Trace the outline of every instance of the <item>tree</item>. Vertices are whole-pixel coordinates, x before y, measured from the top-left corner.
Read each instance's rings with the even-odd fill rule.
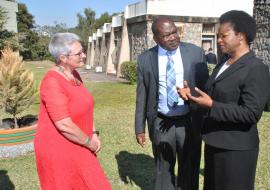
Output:
[[[99,28],[103,26],[104,23],[111,23],[112,21],[112,16],[111,16],[106,12],[104,13],[97,19],[96,18],[95,24],[95,28]]]
[[[31,58],[41,60],[48,59],[54,61],[54,59],[51,55],[48,50],[48,46],[50,39],[51,36],[56,33],[61,32],[68,32],[68,29],[65,23],[61,23],[56,22],[55,21],[53,26],[46,25],[42,26],[36,25],[33,31],[36,33],[37,33],[38,41],[36,42],[35,49],[33,50],[29,50],[32,52],[34,51],[34,57]]]
[[[40,35],[38,36],[47,36],[51,37],[54,34],[60,32],[66,32],[70,29],[68,29],[66,24],[64,23],[59,23],[55,21],[53,26],[47,25],[41,26],[37,25],[34,30],[36,32]]]
[[[40,59],[38,55],[41,53],[37,52],[41,49],[39,46],[39,38],[38,34],[34,31],[33,32],[35,22],[34,21],[34,16],[29,13],[27,8],[25,4],[19,3],[18,4],[18,10],[17,14],[18,26],[18,34],[19,42],[22,46],[19,50],[24,59],[33,60],[38,60]]]
[[[11,46],[14,50],[18,50],[20,47],[20,45],[19,44],[16,36],[15,33],[7,31],[8,30],[0,30],[0,50],[2,50],[6,45]]]
[[[95,11],[90,8],[85,8],[84,11],[84,15],[82,15],[79,13],[77,14],[78,20],[78,24],[77,28],[83,30],[88,30],[91,35],[94,29],[95,18],[96,14]]]
[[[7,17],[6,12],[3,7],[0,6],[0,50],[1,50],[7,45],[9,45],[13,47],[13,49],[18,49],[19,47],[18,41],[15,35],[15,33],[7,31],[6,29],[3,29],[4,25],[6,22]]]
[[[48,50],[48,46],[50,39],[50,37],[49,36],[45,36],[39,35],[39,40],[37,46],[37,55],[39,60],[44,60],[44,59],[53,61],[55,60],[49,52]]]
[[[6,23],[7,15],[6,17],[6,12],[5,12],[3,7],[0,6],[0,30],[2,30],[4,25]]]
[[[38,56],[37,57],[37,52],[39,48],[38,47],[39,37],[37,33],[30,30],[31,31],[25,32],[23,32],[19,33],[19,41],[22,45],[22,48],[20,49],[20,53],[23,57],[24,59],[29,60],[37,60]]]
[[[90,8],[85,8],[84,11],[84,15],[83,15],[79,13],[77,15],[78,20],[78,24],[76,27],[69,30],[70,31],[77,34],[81,37],[82,43],[84,48],[87,48],[88,41],[88,37],[90,36],[99,28],[105,23],[110,23],[112,19],[112,16],[111,16],[106,12],[101,15],[100,18],[96,19],[95,17],[96,15],[95,11]]]
[[[33,28],[34,28],[34,24],[35,24],[34,20],[34,16],[29,13],[27,8],[25,4],[19,3],[18,4],[17,20],[18,26],[18,32],[27,32]]]
[[[84,11],[84,15],[83,15],[79,13],[77,15],[78,20],[78,24],[75,28],[71,29],[70,30],[70,31],[75,33],[79,35],[81,38],[83,47],[86,48],[88,43],[88,38],[94,31],[95,33],[95,26],[94,28],[95,21],[95,17],[96,13],[90,8],[85,8]]]
[[[23,62],[21,57],[9,47],[6,47],[2,52],[2,56],[0,60],[0,105],[2,109],[6,112],[12,115],[14,119],[15,128],[18,128],[18,114],[19,114],[30,106],[33,102],[36,96],[37,92],[34,81],[33,73],[23,67]]]

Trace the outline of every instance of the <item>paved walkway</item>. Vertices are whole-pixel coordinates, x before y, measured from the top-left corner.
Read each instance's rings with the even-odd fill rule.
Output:
[[[77,69],[77,70],[82,78],[84,80],[92,82],[117,82],[128,83],[128,81],[122,78],[117,78],[116,75],[112,75],[112,74],[107,75],[103,72],[104,73],[96,73],[93,69],[87,70],[83,68],[79,68],[81,69]]]
[[[116,75],[111,75],[113,74],[107,75],[103,72],[104,73],[96,73],[93,68],[88,70],[84,68],[86,67],[83,67],[78,69],[77,70],[80,74],[80,75],[84,81],[99,82],[124,82],[124,83],[128,82],[128,81],[122,78],[117,78]],[[54,63],[50,61],[29,61],[31,62],[26,62],[28,63],[32,65],[34,65],[32,66],[38,68],[42,69],[45,68],[49,69]]]

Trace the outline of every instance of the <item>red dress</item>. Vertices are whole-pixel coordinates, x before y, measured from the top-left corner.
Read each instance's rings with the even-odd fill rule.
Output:
[[[82,84],[78,86],[72,84],[58,73],[55,71],[49,71],[42,81],[40,89],[40,108],[37,132],[34,142],[37,168],[38,173],[42,190],[111,190],[111,187],[94,153],[93,153],[88,149],[70,141],[61,134],[54,125],[54,122],[65,118],[70,117],[75,124],[80,127],[82,131],[91,137],[91,133],[93,126],[93,112],[94,102],[92,96]]]

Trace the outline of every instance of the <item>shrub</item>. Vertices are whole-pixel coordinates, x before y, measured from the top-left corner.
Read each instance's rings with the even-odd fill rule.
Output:
[[[18,120],[17,115],[29,107],[33,102],[37,94],[37,90],[34,82],[33,73],[23,67],[23,63],[22,59],[17,52],[13,52],[10,47],[6,47],[2,52],[2,56],[0,60],[0,107],[6,112],[12,115],[14,120],[15,128],[18,128]]]
[[[214,64],[207,64],[209,75],[211,75],[216,65]]]
[[[121,64],[121,70],[120,68],[121,74],[122,76],[129,81],[130,81],[130,84],[135,84],[137,80],[137,62],[135,61],[126,61]]]

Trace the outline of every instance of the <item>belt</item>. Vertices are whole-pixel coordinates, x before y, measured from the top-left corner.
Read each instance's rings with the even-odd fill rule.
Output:
[[[158,112],[157,116],[162,119],[177,120],[183,120],[189,118],[190,118],[190,114],[188,113],[184,115],[170,116],[168,116]]]

